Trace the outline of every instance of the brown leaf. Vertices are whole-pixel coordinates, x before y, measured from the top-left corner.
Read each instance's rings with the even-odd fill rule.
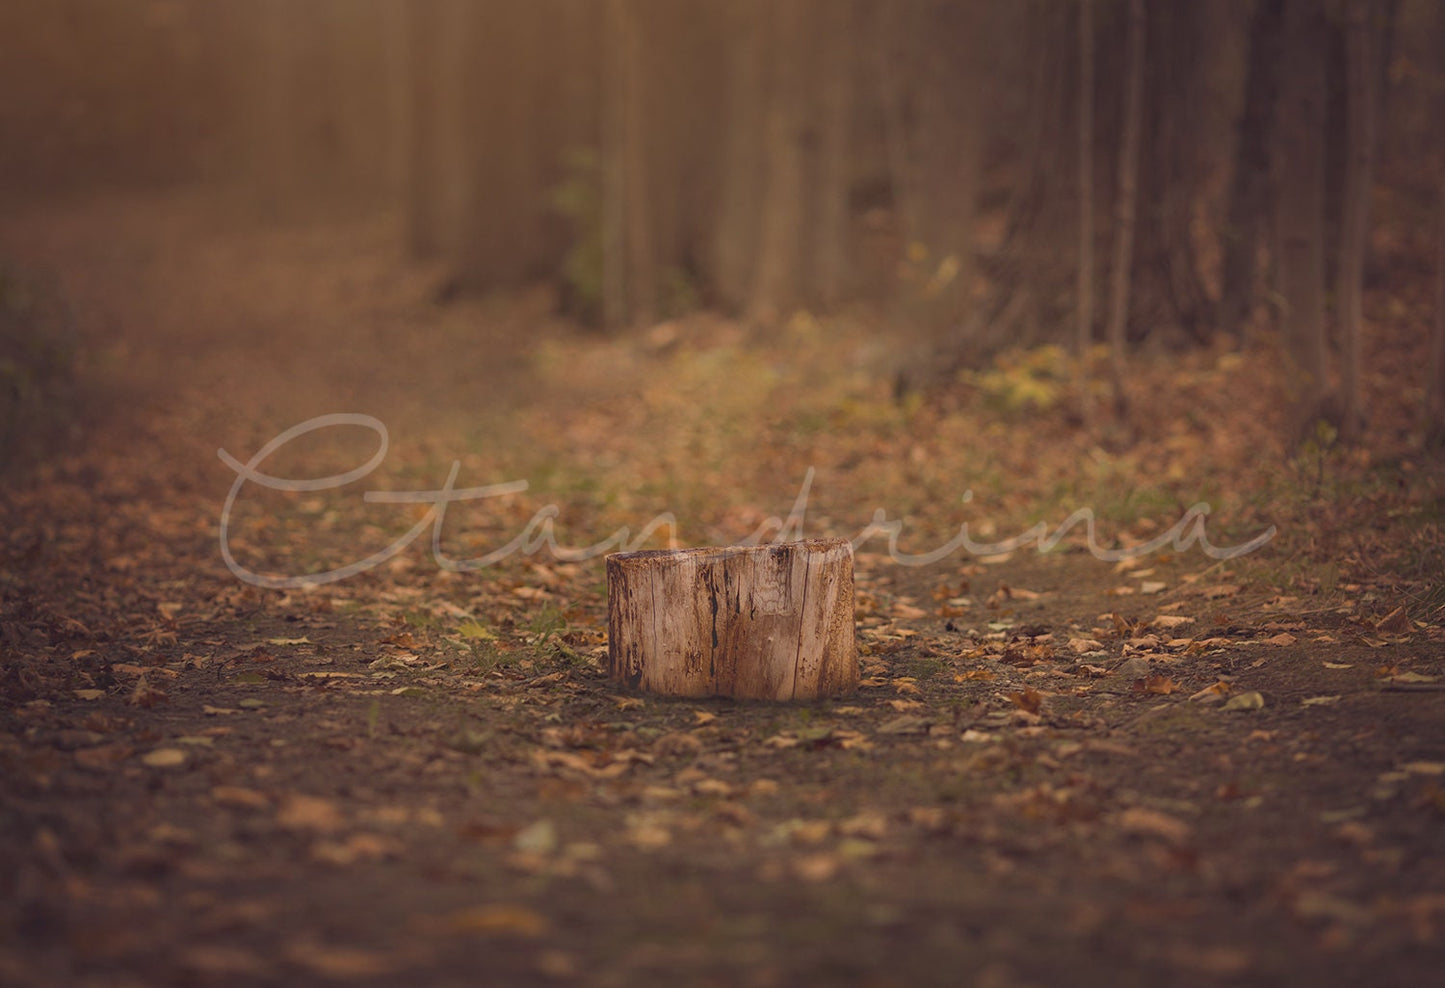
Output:
[[[1167,695],[1177,691],[1179,687],[1167,676],[1159,674],[1152,674],[1142,680],[1142,691],[1152,694]]]
[[[1031,687],[1027,687],[1021,692],[1008,695],[1008,699],[1018,708],[1032,714],[1040,714],[1043,698],[1042,693]]]
[[[265,809],[270,807],[271,801],[269,797],[260,791],[240,786],[226,785],[219,785],[212,788],[211,793],[212,797],[219,805],[230,808],[251,809]]]
[[[1410,633],[1413,629],[1409,619],[1405,612],[1403,607],[1397,607],[1378,622],[1375,626],[1376,630],[1385,634],[1401,635]]]
[[[1189,837],[1192,829],[1188,823],[1176,817],[1157,811],[1142,807],[1132,807],[1123,811],[1118,818],[1118,826],[1126,832],[1162,838],[1173,843],[1183,842]]]
[[[381,952],[356,948],[325,945],[310,941],[297,941],[285,947],[285,955],[288,961],[320,976],[336,979],[357,979],[381,977],[393,973],[398,965],[397,960]]]
[[[312,831],[326,833],[340,829],[344,821],[340,810],[332,801],[321,798],[292,793],[277,810],[276,823],[286,829]]]
[[[494,904],[464,908],[450,914],[443,920],[442,926],[450,932],[457,934],[474,934],[533,938],[542,936],[550,930],[550,922],[545,916],[525,906],[510,904]]]

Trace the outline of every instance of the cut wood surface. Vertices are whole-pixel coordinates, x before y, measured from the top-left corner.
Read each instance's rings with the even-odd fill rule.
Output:
[[[724,696],[742,699],[805,700],[851,692],[859,683],[854,628],[852,545],[845,539],[828,539],[759,546],[615,553],[607,558],[609,610],[609,676],[641,691],[676,696]]]

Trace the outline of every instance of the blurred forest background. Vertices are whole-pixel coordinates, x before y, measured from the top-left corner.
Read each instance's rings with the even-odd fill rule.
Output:
[[[136,0],[12,0],[0,6],[0,184],[10,198],[124,186],[217,183],[250,190],[257,210],[280,217],[318,209],[404,208],[412,253],[447,265],[447,292],[495,291],[548,283],[562,312],[607,331],[648,325],[706,307],[766,327],[796,312],[867,306],[894,337],[899,388],[924,388],[1001,350],[1053,343],[1092,354],[1118,405],[1131,349],[1280,340],[1297,383],[1291,427],[1304,436],[1322,418],[1349,437],[1359,424],[1362,290],[1389,277],[1437,294],[1435,321],[1408,330],[1431,355],[1418,380],[1401,383],[1437,430],[1445,394],[1445,273],[1445,7],[1431,0],[877,0]]]

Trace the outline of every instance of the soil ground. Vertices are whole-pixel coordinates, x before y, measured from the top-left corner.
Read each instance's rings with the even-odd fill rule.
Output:
[[[66,406],[36,418],[26,462],[10,464],[0,507],[0,984],[102,986],[274,984],[547,985],[1423,985],[1439,977],[1445,931],[1445,648],[1440,609],[1440,468],[1392,433],[1363,455],[1319,449],[1291,465],[1263,438],[1274,425],[1265,356],[1153,357],[1134,444],[985,402],[992,380],[900,405],[880,374],[877,328],[799,318],[770,335],[700,316],[621,340],[599,339],[554,319],[545,296],[446,300],[436,272],[406,261],[391,218],[336,219],[268,228],[205,196],[110,197],[10,212],[0,249],[63,296],[84,357]],[[809,534],[857,534],[881,505],[921,553],[955,530],[961,488],[999,509],[975,538],[999,542],[1042,518],[1052,526],[1097,494],[1102,542],[1127,549],[1163,534],[1202,493],[1216,498],[1209,539],[1233,546],[1276,523],[1278,537],[1251,555],[1216,560],[1194,544],[1101,561],[1076,529],[1048,552],[952,553],[926,566],[898,563],[878,537],[859,545],[857,614],[863,685],[856,694],[806,706],[635,696],[607,680],[603,562],[519,551],[467,571],[449,572],[432,559],[426,505],[365,502],[362,490],[438,490],[455,459],[458,489],[526,478],[529,490],[450,506],[441,540],[449,557],[477,559],[555,514],[557,541],[584,545],[671,511],[687,544],[734,540],[807,500]],[[407,550],[335,583],[266,589],[241,580],[222,557],[218,528],[237,475],[216,450],[244,461],[293,425],[333,412],[366,413],[386,425],[385,458],[366,481],[294,493],[241,485],[224,542],[246,571],[298,577],[362,559],[420,525]],[[280,478],[321,478],[350,471],[378,450],[375,430],[351,425],[309,432],[257,467]],[[1383,363],[1372,386],[1397,392]]]

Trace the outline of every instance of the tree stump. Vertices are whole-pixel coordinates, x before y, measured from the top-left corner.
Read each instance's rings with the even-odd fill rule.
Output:
[[[740,699],[807,700],[850,692],[858,685],[858,667],[854,636],[852,545],[845,539],[828,539],[759,546],[628,552],[609,555],[606,561],[609,604],[608,675],[634,689],[672,696],[725,696]]]

